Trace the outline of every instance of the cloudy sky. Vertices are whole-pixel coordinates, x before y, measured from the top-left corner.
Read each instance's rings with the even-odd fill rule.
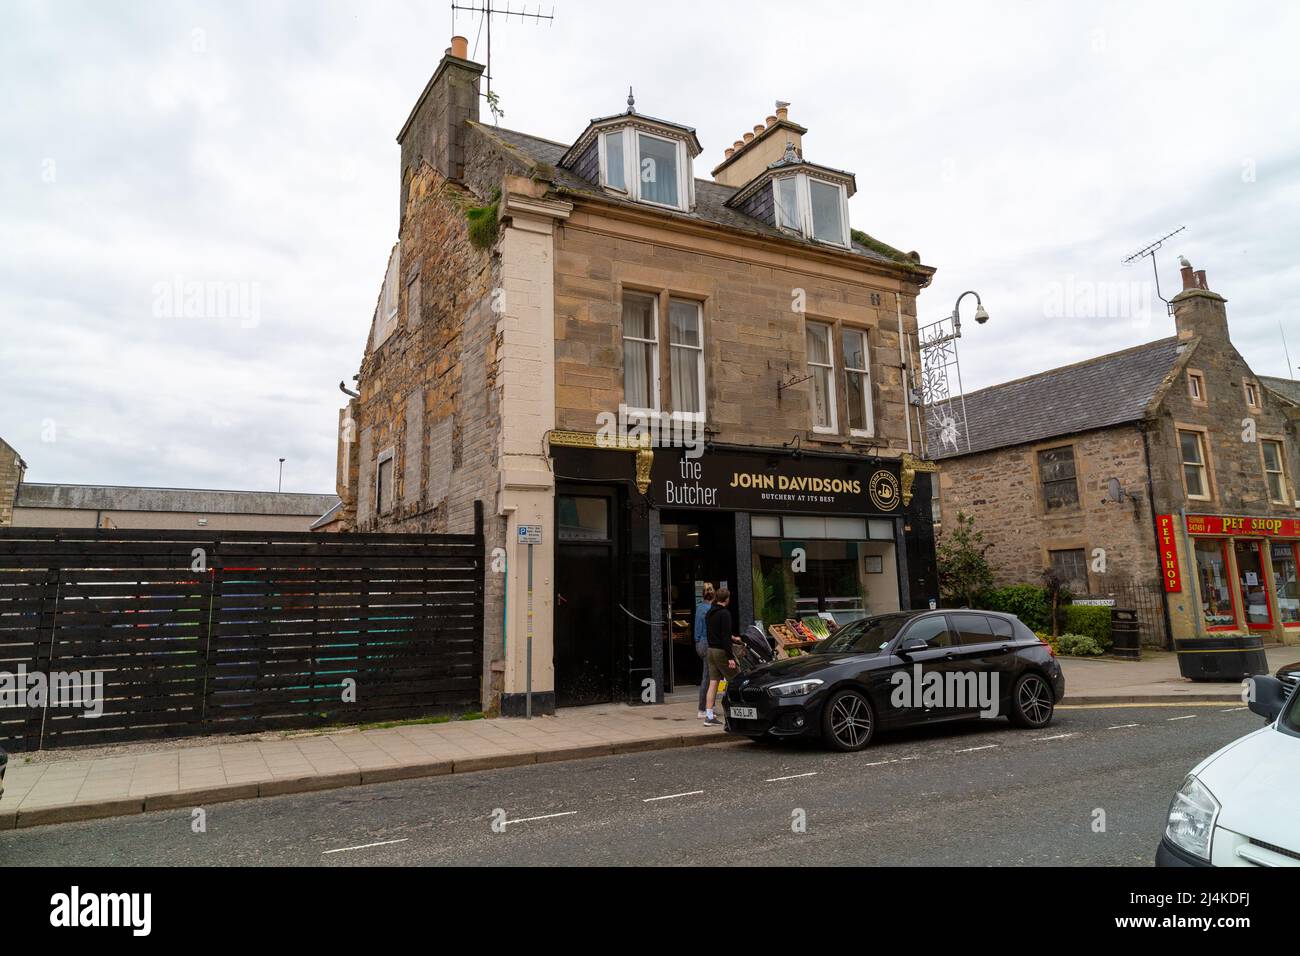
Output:
[[[962,338],[961,355],[968,389],[1171,334],[1172,323],[1153,294],[1150,261],[1126,268],[1121,258],[1176,227],[1187,226],[1158,256],[1165,297],[1177,290],[1177,255],[1186,254],[1228,300],[1235,343],[1260,374],[1287,375],[1281,328],[1299,361],[1300,134],[1294,54],[1300,5],[1258,3],[815,3],[556,0],[554,25],[496,24],[493,81],[510,127],[570,142],[591,117],[621,110],[630,83],[642,111],[695,126],[706,151],[696,170],[705,176],[730,142],[788,99],[809,159],[857,172],[852,225],[906,250],[916,249],[939,273],[921,300],[922,320],[942,317],[962,289],[978,289],[993,320]],[[29,3],[7,0],[0,7],[0,362],[5,385],[0,432],[29,462],[28,480],[271,489],[284,456],[286,491],[331,491],[339,381],[355,374],[398,218],[398,130],[447,45],[453,25],[448,3],[422,0]],[[170,292],[179,282],[229,294],[197,316]],[[465,15],[454,26],[485,54],[476,18]]]

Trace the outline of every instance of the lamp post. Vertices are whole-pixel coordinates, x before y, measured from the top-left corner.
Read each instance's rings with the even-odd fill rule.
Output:
[[[277,493],[281,493],[282,489],[283,466],[286,459],[282,456],[279,460],[279,476],[277,488]]]
[[[976,301],[975,321],[982,326],[990,319],[978,293],[968,289],[959,295],[949,316],[917,329],[922,368],[922,391],[921,402],[929,415],[929,410],[943,405],[945,414],[941,424],[939,438],[942,445],[950,445],[956,451],[959,437],[964,437],[968,453],[971,449],[956,341],[961,337],[961,303],[968,296],[974,296]],[[955,373],[961,400],[960,415],[962,436],[958,436],[958,425],[954,416],[949,376],[951,370]]]

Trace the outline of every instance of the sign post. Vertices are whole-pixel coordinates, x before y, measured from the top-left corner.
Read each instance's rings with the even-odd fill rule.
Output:
[[[527,545],[527,589],[526,612],[526,719],[532,719],[532,688],[533,622],[533,596],[534,592],[533,573],[533,546],[542,543],[542,525],[519,525],[517,531],[518,543]]]

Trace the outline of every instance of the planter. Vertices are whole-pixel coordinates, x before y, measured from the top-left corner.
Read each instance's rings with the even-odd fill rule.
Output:
[[[1267,659],[1263,647],[1263,638],[1259,636],[1227,635],[1223,636],[1202,636],[1174,641],[1182,677],[1197,681],[1236,681],[1268,671]]]

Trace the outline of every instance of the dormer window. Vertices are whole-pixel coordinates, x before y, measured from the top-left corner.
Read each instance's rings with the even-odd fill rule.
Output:
[[[661,136],[630,126],[600,134],[600,172],[602,186],[624,193],[634,200],[675,209],[689,209],[692,194],[691,159],[684,141]]]
[[[847,193],[844,185],[801,172],[777,177],[772,182],[777,227],[797,232],[805,238],[848,248],[850,242],[847,211]]]
[[[673,210],[689,211],[694,205],[693,159],[701,153],[701,146],[692,128],[638,113],[630,89],[626,113],[593,119],[580,137],[560,157],[558,165],[573,172],[585,180],[630,200]]]

